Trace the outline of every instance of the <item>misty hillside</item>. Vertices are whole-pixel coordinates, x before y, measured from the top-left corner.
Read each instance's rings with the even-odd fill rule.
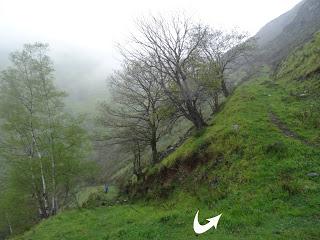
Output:
[[[25,240],[116,240],[210,239],[227,240],[317,240],[320,235],[320,6],[320,0],[303,0],[290,10],[267,24],[252,38],[243,32],[216,30],[182,16],[141,18],[129,44],[120,49],[124,59],[111,76],[114,61],[110,57],[104,60],[105,51],[96,52],[89,48],[54,46],[52,58],[47,54],[47,45],[40,43],[27,45],[13,55],[12,68],[7,68],[8,61],[4,58],[15,44],[0,45],[0,70],[4,70],[1,75],[0,88],[0,192],[0,239]],[[222,213],[218,226],[214,226],[212,218]],[[66,99],[60,88],[70,93]],[[50,61],[54,62],[54,72]]]
[[[108,96],[107,87],[107,78],[115,64],[115,60],[109,57],[106,57],[109,53],[99,52],[84,48],[70,46],[63,44],[57,44],[49,47],[52,53],[52,60],[54,64],[55,72],[55,82],[59,88],[63,89],[68,95],[67,107],[72,111],[79,113],[93,113],[96,109],[97,101],[105,100]],[[0,47],[0,71],[4,70],[9,65],[9,54],[13,51],[20,49],[23,43],[27,43],[22,39],[17,43],[8,43],[4,42]]]
[[[201,209],[202,217],[223,213],[217,230],[208,232],[202,239],[290,239],[317,239],[320,234],[318,216],[320,190],[319,173],[320,142],[319,119],[319,61],[319,54],[320,38],[318,34],[312,41],[299,50],[292,53],[275,74],[267,67],[261,69],[257,77],[251,79],[238,88],[226,104],[223,109],[203,132],[190,138],[176,151],[153,168],[149,170],[144,183],[138,182],[128,188],[129,195],[122,195],[118,198],[104,193],[98,186],[83,204],[83,209],[68,211],[42,223],[17,239],[56,239],[62,237],[68,239],[198,239],[191,229],[191,221],[197,208]],[[130,196],[138,199],[127,203]]]
[[[291,50],[309,40],[310,40],[315,32],[319,31],[320,27],[320,2],[317,0],[304,0],[291,10],[278,18],[270,22],[257,33],[256,37],[258,40],[258,45],[260,49],[258,55],[263,59],[262,62],[266,61],[272,64],[278,64]]]
[[[273,20],[267,24],[262,28],[259,31],[256,35],[256,37],[258,41],[259,46],[263,47],[264,46],[277,37],[281,34],[286,26],[292,22],[297,15],[301,7],[306,1],[302,1],[291,10],[290,11],[283,14],[277,18]]]

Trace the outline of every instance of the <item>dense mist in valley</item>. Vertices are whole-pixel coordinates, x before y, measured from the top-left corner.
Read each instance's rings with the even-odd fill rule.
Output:
[[[54,66],[55,83],[68,94],[67,104],[71,111],[87,113],[94,111],[98,101],[104,100],[108,97],[107,84],[107,79],[113,68],[116,68],[119,63],[117,58],[110,53],[102,51],[100,52],[94,49],[86,48],[63,44],[49,44],[50,48],[50,53]],[[20,39],[19,42],[13,44],[8,43],[0,45],[0,69],[2,70],[9,65],[9,54],[14,51],[21,49],[24,43],[34,43],[27,39]]]

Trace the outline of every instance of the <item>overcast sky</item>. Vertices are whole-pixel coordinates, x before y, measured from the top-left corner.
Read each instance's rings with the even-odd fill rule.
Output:
[[[19,49],[23,43],[32,43],[37,41],[50,43],[51,55],[53,59],[58,73],[64,77],[63,82],[70,83],[65,78],[86,82],[90,79],[91,81],[103,81],[111,70],[119,65],[116,43],[123,42],[134,29],[133,21],[140,16],[146,16],[152,14],[172,14],[180,12],[213,27],[231,28],[237,27],[254,35],[263,25],[287,11],[301,0],[156,0],[36,0],[0,0],[0,61],[7,58],[8,52]],[[2,64],[0,68],[6,66]]]
[[[0,41],[13,40],[15,37],[17,42],[20,39],[32,41],[39,40],[48,42],[63,43],[75,45],[88,48],[111,49],[116,42],[120,41],[126,36],[128,29],[132,29],[132,20],[142,15],[147,15],[150,13],[166,13],[182,11],[196,19],[200,19],[209,25],[228,28],[236,26],[254,35],[264,24],[292,8],[299,0],[183,0],[159,0],[155,1],[151,0],[88,0],[0,0]]]

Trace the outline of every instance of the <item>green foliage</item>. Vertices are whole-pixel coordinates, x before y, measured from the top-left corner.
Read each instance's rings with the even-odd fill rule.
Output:
[[[79,177],[85,180],[94,166],[86,161],[90,148],[90,142],[86,132],[82,126],[84,118],[71,116],[65,112],[63,101],[66,94],[56,88],[53,83],[53,69],[51,61],[47,53],[47,44],[36,43],[32,45],[26,44],[22,51],[17,51],[11,55],[12,66],[7,68],[1,75],[0,99],[1,137],[1,156],[6,162],[6,167],[7,176],[4,183],[4,193],[0,197],[0,209],[1,219],[7,219],[0,226],[0,230],[11,228],[14,235],[26,229],[39,220],[54,214],[71,200],[74,187],[79,184]]]
[[[301,239],[305,240],[318,239],[320,234],[319,225],[320,176],[309,176],[311,172],[320,173],[320,151],[316,141],[319,132],[311,122],[304,120],[313,118],[312,114],[303,114],[307,107],[320,105],[320,98],[315,95],[305,98],[298,98],[292,94],[319,81],[319,76],[303,73],[304,81],[294,81],[291,75],[278,74],[276,80],[271,78],[266,70],[259,78],[246,82],[236,90],[223,109],[203,132],[190,138],[178,149],[149,171],[148,179],[154,177],[156,181],[146,183],[151,193],[155,188],[155,195],[170,186],[175,186],[173,193],[157,200],[148,200],[142,199],[133,203],[90,209],[69,211],[42,223],[32,230],[17,239],[96,239],[194,239],[253,239]],[[211,230],[200,236],[193,235],[192,223],[196,209],[200,209],[200,221],[204,223],[203,219],[223,213],[217,230]],[[297,66],[288,63],[295,60],[290,57],[280,72],[285,68],[292,68],[289,72],[293,73]],[[175,169],[175,175],[163,177],[163,171]],[[319,47],[319,43],[315,41],[306,46],[314,48]],[[282,122],[276,121],[269,114],[274,113]],[[193,169],[187,169],[191,161],[196,161]],[[308,68],[309,61],[302,63],[304,68]],[[297,113],[302,113],[303,117],[297,117]],[[201,161],[205,155],[207,161]]]
[[[284,63],[282,64],[278,74],[279,79],[284,77],[291,80],[301,80],[305,79],[312,74],[320,71],[320,61],[319,63],[320,52],[319,48],[320,44],[320,33],[317,33],[311,42],[302,47],[301,47],[288,56]]]
[[[192,223],[196,210],[200,208],[200,219],[223,213],[218,229],[207,232],[200,238],[207,239],[293,239],[316,239],[319,234],[319,223],[315,221],[320,193],[320,183],[318,178],[308,178],[307,172],[320,172],[318,161],[320,154],[319,149],[308,146],[298,140],[286,136],[270,121],[269,110],[275,111],[284,104],[291,104],[282,102],[283,92],[279,92],[275,89],[265,86],[264,82],[269,79],[266,75],[259,79],[246,83],[237,90],[210,126],[199,136],[192,137],[182,146],[162,162],[162,168],[154,168],[151,175],[158,175],[161,169],[173,166],[179,167],[199,154],[208,153],[210,157],[208,161],[198,166],[181,180],[175,179],[180,184],[170,183],[177,186],[169,198],[137,202],[129,205],[119,205],[88,210],[66,212],[42,224],[19,239],[54,239],[64,236],[69,239],[196,239],[192,229]],[[284,123],[290,123],[293,116],[288,111]],[[157,191],[162,191],[160,178],[156,187]]]

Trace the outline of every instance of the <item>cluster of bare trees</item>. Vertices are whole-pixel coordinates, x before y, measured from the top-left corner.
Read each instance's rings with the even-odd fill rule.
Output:
[[[233,64],[242,59],[251,47],[250,43],[246,41],[247,35],[235,31],[227,32],[216,30],[201,24],[196,24],[186,17],[176,16],[168,20],[162,17],[154,17],[137,21],[137,33],[132,36],[130,44],[126,47],[121,48],[121,52],[124,58],[123,67],[112,76],[111,92],[113,96],[112,105],[106,104],[102,105],[103,116],[101,120],[110,130],[109,141],[116,143],[130,142],[135,156],[135,163],[139,162],[142,149],[149,145],[152,151],[152,164],[158,160],[157,143],[160,138],[168,132],[178,118],[183,117],[192,122],[196,130],[207,126],[203,114],[205,104],[209,104],[214,113],[219,109],[219,100],[221,96],[228,97],[230,93],[226,82],[228,71]]]

